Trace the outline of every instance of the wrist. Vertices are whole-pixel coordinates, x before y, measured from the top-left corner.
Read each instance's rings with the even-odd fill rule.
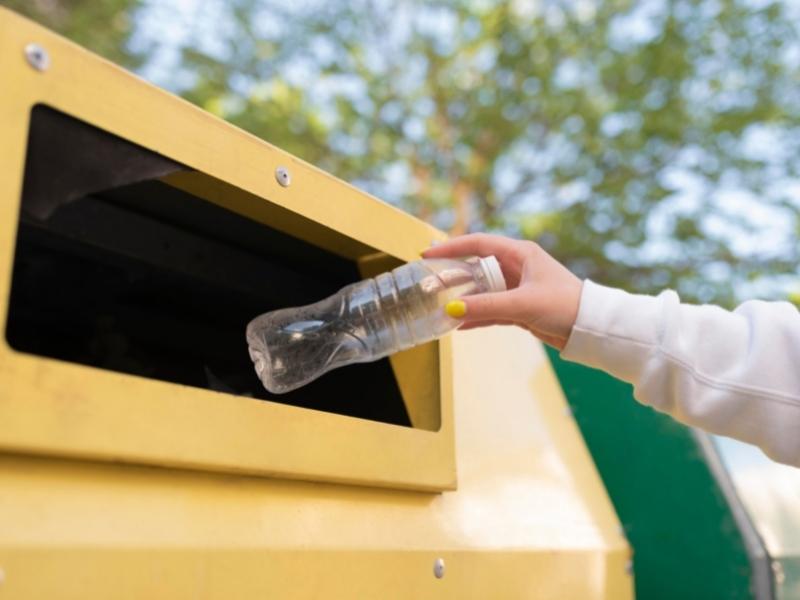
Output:
[[[574,276],[574,280],[570,282],[569,291],[564,296],[564,327],[562,332],[563,342],[562,349],[568,342],[571,336],[578,318],[580,311],[584,287],[584,281]]]

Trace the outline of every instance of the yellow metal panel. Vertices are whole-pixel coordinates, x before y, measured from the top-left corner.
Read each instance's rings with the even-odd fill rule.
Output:
[[[439,384],[435,392],[442,425],[425,430],[395,426],[171,384],[15,352],[4,340],[0,343],[0,375],[5,382],[0,403],[0,448],[124,461],[426,490],[454,489],[456,482],[447,343],[438,345]],[[418,257],[418,250],[443,234],[406,214],[156,88],[10,12],[0,9],[0,63],[5,80],[15,83],[0,96],[0,122],[7,136],[0,148],[0,309],[6,315],[30,109],[41,102],[197,170],[167,178],[167,183],[352,259],[381,252],[397,262]],[[30,42],[38,42],[49,52],[52,66],[45,72],[35,71],[26,62],[23,49]],[[285,189],[276,182],[273,171],[282,164],[292,170],[292,185]],[[431,392],[403,384],[409,403],[416,394]],[[420,454],[429,457],[422,466],[415,460]]]
[[[391,366],[396,375],[399,387],[411,421],[414,427],[432,431],[438,431],[441,425],[440,406],[438,401],[440,384],[439,375],[439,342],[432,342],[397,353],[390,357]]]
[[[436,494],[108,464],[8,456],[0,459],[0,567],[6,574],[0,593],[15,598],[131,598],[154,597],[183,598],[547,598],[624,600],[632,595],[632,582],[624,567],[630,554],[608,500],[542,350],[530,336],[518,330],[496,328],[453,335],[459,490]],[[433,560],[442,557],[447,564],[444,579],[434,578]],[[427,458],[423,453],[416,460],[421,467]]]

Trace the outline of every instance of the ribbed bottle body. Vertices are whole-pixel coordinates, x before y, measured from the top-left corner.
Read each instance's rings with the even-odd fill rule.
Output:
[[[459,322],[447,316],[442,307],[449,301],[465,295],[490,291],[490,284],[478,259],[427,259],[406,264],[393,270],[345,287],[334,295],[311,305],[274,311],[257,317],[247,327],[247,340],[256,371],[265,387],[273,393],[283,393],[298,388],[334,368],[358,362],[369,362],[440,337],[458,326]]]

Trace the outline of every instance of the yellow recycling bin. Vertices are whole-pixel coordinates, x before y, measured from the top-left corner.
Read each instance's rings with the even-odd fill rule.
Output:
[[[0,307],[5,325],[0,350],[0,598],[629,598],[632,593],[628,545],[540,344],[520,331],[498,328],[460,333],[380,362],[341,369],[298,391],[276,398],[261,388],[247,356],[243,327],[250,318],[271,308],[310,302],[360,278],[406,262],[443,233],[159,89],[6,10],[0,10],[0,69],[5,86],[0,98]]]

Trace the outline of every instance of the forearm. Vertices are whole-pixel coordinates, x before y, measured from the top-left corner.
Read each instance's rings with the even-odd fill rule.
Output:
[[[747,302],[731,313],[717,307],[683,305],[674,292],[666,292],[657,297],[633,295],[585,281],[578,317],[562,357],[596,367],[633,384],[636,399],[688,424],[758,445],[775,460],[800,467],[800,313],[789,303]]]

